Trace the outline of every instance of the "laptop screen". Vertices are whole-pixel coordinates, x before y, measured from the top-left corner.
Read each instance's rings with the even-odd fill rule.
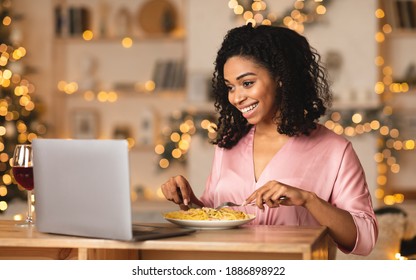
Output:
[[[44,232],[124,240],[132,240],[132,228],[128,147],[126,140],[99,140],[33,139],[35,197],[36,215],[36,226],[39,231]]]

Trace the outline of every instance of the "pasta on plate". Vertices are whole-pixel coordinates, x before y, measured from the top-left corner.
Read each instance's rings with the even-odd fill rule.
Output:
[[[222,220],[244,220],[250,218],[249,214],[247,214],[241,211],[234,210],[230,208],[224,208],[217,210],[213,208],[204,207],[202,208],[192,208],[188,210],[181,210],[165,213],[164,217],[169,219],[188,220],[213,220],[217,221]]]

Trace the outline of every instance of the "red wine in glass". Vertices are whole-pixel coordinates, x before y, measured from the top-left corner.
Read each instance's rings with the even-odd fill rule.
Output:
[[[33,190],[34,186],[33,173],[33,168],[32,166],[28,167],[14,166],[12,169],[14,178],[18,183],[20,185],[27,190]]]
[[[18,144],[15,148],[12,163],[12,173],[15,180],[20,186],[26,189],[27,193],[27,214],[26,221],[24,225],[33,225],[34,223],[32,215],[32,200],[31,202],[32,190],[34,189],[33,166],[33,157],[32,146],[29,144]]]

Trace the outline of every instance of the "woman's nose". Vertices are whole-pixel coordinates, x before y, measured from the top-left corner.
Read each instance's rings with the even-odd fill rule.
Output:
[[[234,96],[234,103],[237,104],[238,104],[245,100],[246,97],[243,91],[241,90],[236,90]]]

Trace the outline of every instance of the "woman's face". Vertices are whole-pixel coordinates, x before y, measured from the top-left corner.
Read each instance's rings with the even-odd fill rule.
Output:
[[[268,123],[273,122],[273,118],[276,112],[275,96],[276,94],[276,83],[267,70],[252,60],[239,56],[235,56],[228,59],[224,66],[224,76],[225,82],[228,88],[228,99],[230,103],[238,109],[250,124]]]

